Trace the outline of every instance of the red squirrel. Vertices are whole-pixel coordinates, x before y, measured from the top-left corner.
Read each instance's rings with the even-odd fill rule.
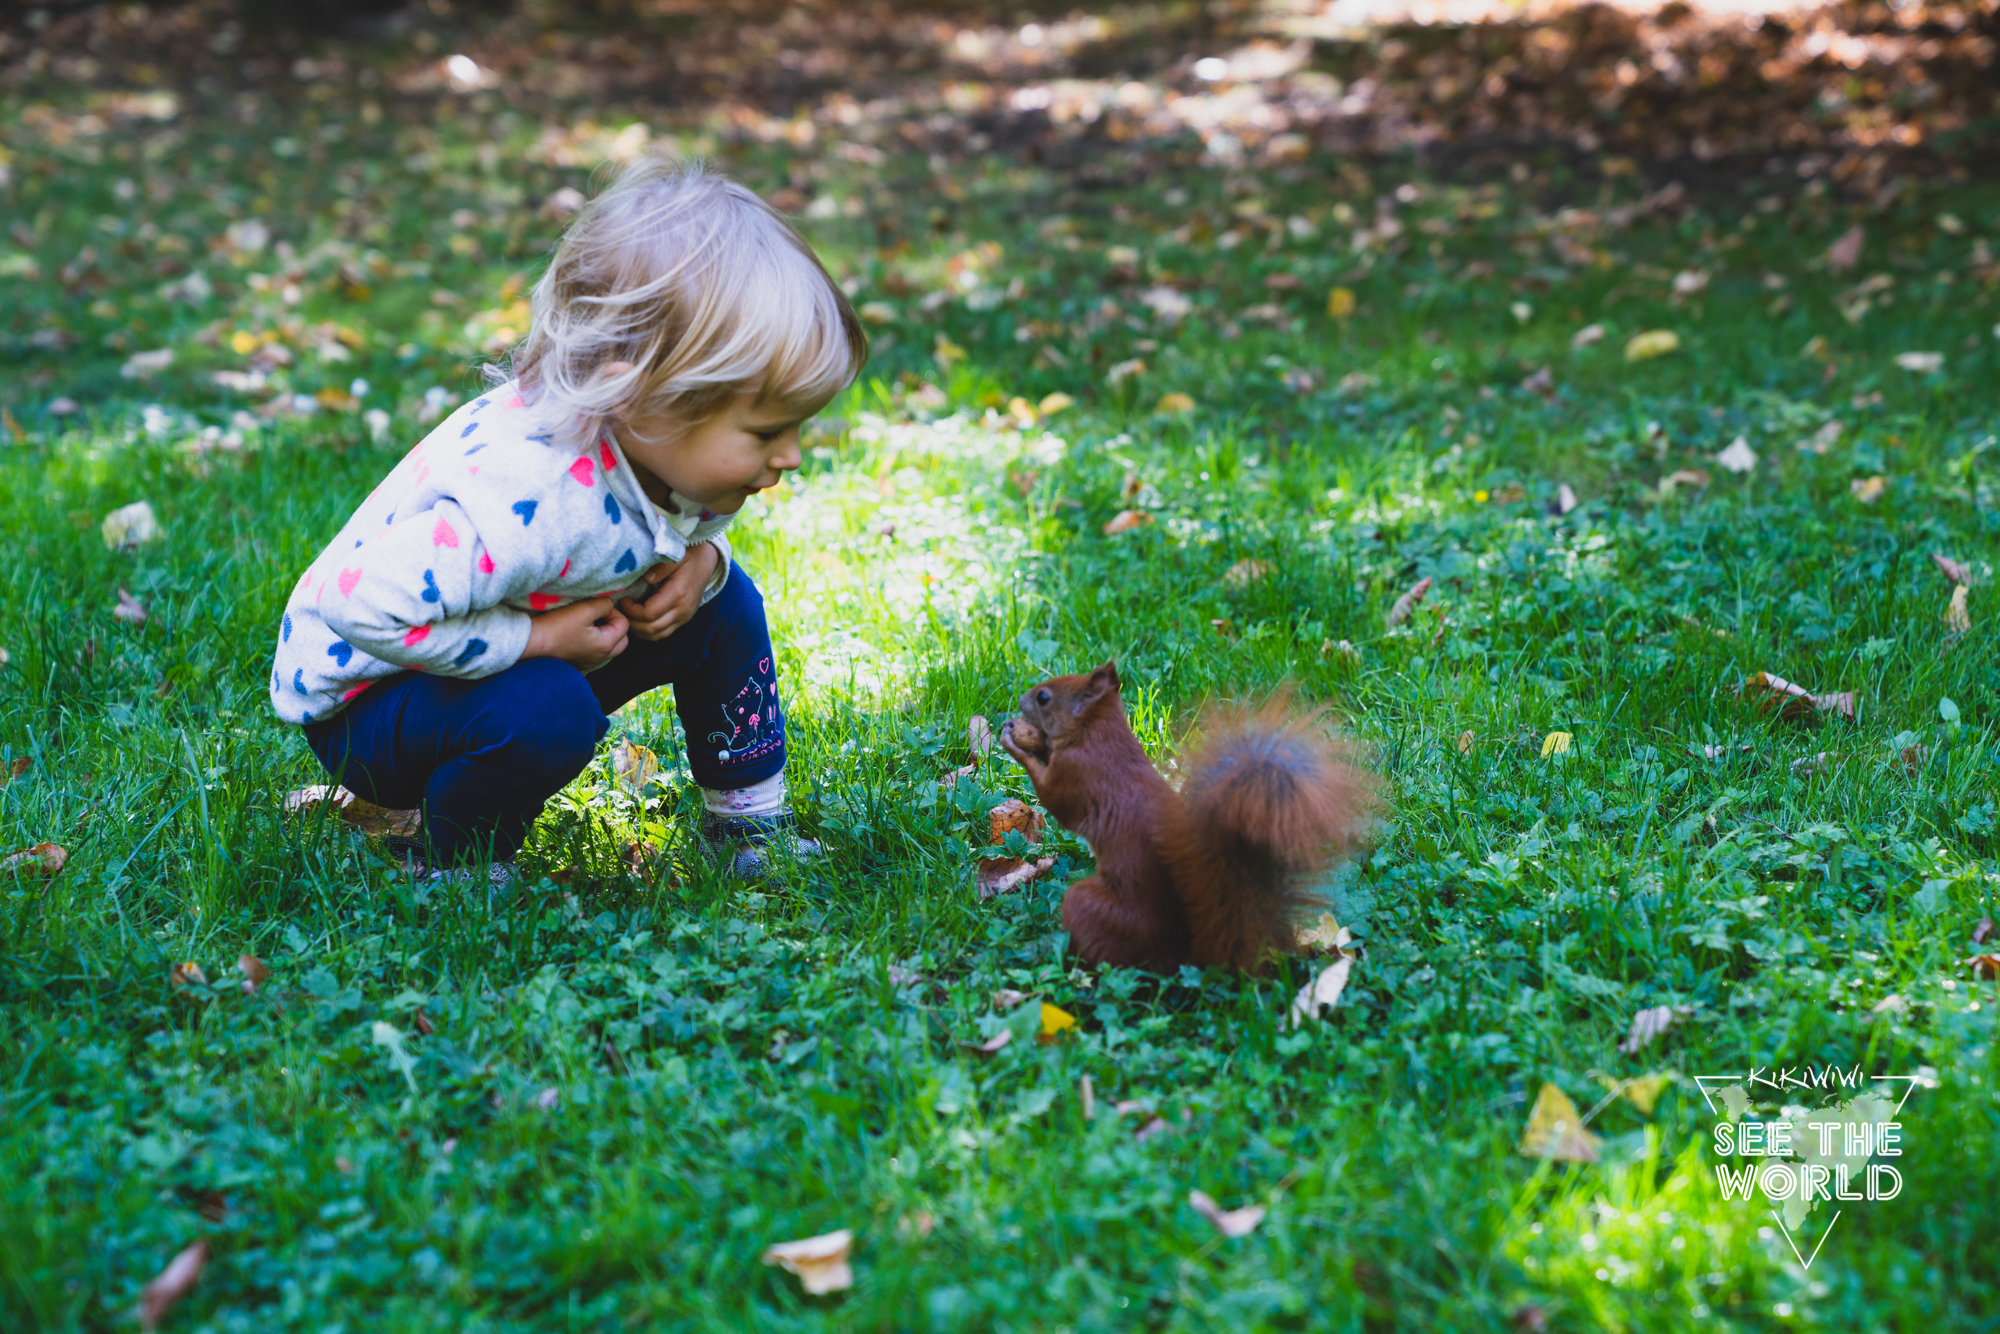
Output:
[[[1115,663],[1108,661],[1087,675],[1053,677],[1021,698],[1021,715],[1002,730],[999,744],[1025,768],[1042,805],[1061,825],[1085,839],[1098,859],[1098,873],[1068,886],[1061,911],[1074,951],[1086,961],[1167,971],[1186,965],[1226,964],[1255,972],[1272,951],[1294,952],[1298,917],[1315,902],[1308,888],[1337,852],[1353,847],[1372,803],[1372,785],[1319,731],[1316,714],[1291,715],[1281,699],[1261,711],[1217,713],[1182,765],[1187,778],[1178,793],[1154,768],[1125,717]]]

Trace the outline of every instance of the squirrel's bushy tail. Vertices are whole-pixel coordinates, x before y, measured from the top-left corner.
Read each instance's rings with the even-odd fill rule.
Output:
[[[1186,778],[1181,794],[1188,818],[1179,827],[1161,832],[1201,964],[1223,963],[1254,971],[1274,948],[1289,953],[1295,946],[1298,919],[1314,902],[1310,888],[1336,855],[1359,844],[1376,799],[1373,780],[1324,734],[1321,711],[1294,713],[1283,694],[1259,710],[1219,709],[1209,715],[1199,740],[1181,762]]]

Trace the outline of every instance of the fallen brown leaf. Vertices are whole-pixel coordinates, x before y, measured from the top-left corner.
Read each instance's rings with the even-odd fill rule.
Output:
[[[243,976],[242,989],[247,994],[255,994],[265,982],[269,980],[271,973],[267,965],[255,955],[245,952],[238,957],[237,970]]]
[[[1417,604],[1423,601],[1432,587],[1433,579],[1426,575],[1402,595],[1393,605],[1386,618],[1386,626],[1393,627],[1408,620]]]
[[[1801,686],[1769,673],[1760,671],[1743,683],[1742,692],[1788,720],[1812,719],[1819,713],[1836,713],[1851,720],[1855,717],[1856,703],[1855,691],[1847,691],[1816,695]]]
[[[17,875],[51,880],[62,871],[68,858],[67,850],[52,842],[43,842],[9,855],[0,861],[0,872],[13,872]]]
[[[820,1295],[852,1288],[853,1275],[850,1263],[853,1235],[850,1230],[843,1229],[831,1233],[770,1246],[762,1254],[763,1264],[782,1267],[799,1278],[802,1290],[809,1295]]]
[[[192,961],[182,961],[171,966],[168,979],[171,986],[178,991],[194,984],[206,985],[207,981],[205,973],[198,964]]]
[[[179,1252],[142,1290],[137,1314],[143,1329],[153,1330],[172,1307],[191,1291],[200,1278],[211,1251],[206,1241],[198,1241]]]
[[[1255,1230],[1266,1215],[1267,1207],[1263,1205],[1252,1205],[1231,1211],[1224,1211],[1215,1200],[1200,1190],[1193,1190],[1188,1195],[1188,1204],[1225,1238],[1240,1238]]]
[[[1082,1116],[1085,1121],[1094,1121],[1095,1111],[1095,1101],[1094,1084],[1089,1074],[1079,1076],[1078,1090]]]
[[[1828,248],[1825,258],[1829,271],[1838,275],[1852,269],[1858,264],[1866,238],[1865,229],[1859,224],[1854,224]]]
[[[1982,916],[1972,932],[1972,944],[1981,944],[1994,937],[1996,933],[1996,926],[1991,916]]]
[[[22,756],[14,759],[3,768],[0,768],[0,789],[4,789],[8,784],[26,774],[33,765],[32,757]]]
[[[1460,733],[1456,741],[1456,748],[1459,754],[1463,755],[1470,754],[1476,745],[1476,735],[1470,730],[1465,730]]]
[[[1677,1020],[1692,1015],[1692,1007],[1663,1005],[1638,1011],[1633,1016],[1628,1037],[1617,1046],[1619,1051],[1629,1054],[1635,1054],[1658,1039]]]
[[[991,1037],[980,1043],[960,1043],[966,1049],[990,1055],[996,1053],[1009,1045],[1013,1037],[1012,1030],[1003,1028]]]
[[[1222,583],[1234,588],[1243,588],[1268,576],[1272,568],[1268,563],[1253,559],[1244,559],[1233,564],[1222,576]]]
[[[993,1005],[996,1009],[1005,1010],[1013,1008],[1028,999],[1027,994],[1011,988],[1004,988],[995,992],[991,999]]]
[[[989,845],[1004,844],[1007,834],[1019,831],[1030,845],[1040,843],[1046,820],[1042,813],[1018,798],[1010,798],[992,809],[989,815],[990,832]]]
[[[1055,860],[1052,856],[1031,860],[1010,857],[979,862],[976,881],[980,899],[984,900],[1010,892],[1032,881],[1052,868]]]
[[[135,626],[142,625],[148,620],[148,614],[144,606],[140,603],[124,588],[120,587],[117,591],[118,602],[111,612],[114,618]]]
[[[1103,526],[1103,533],[1108,536],[1123,533],[1152,523],[1152,516],[1142,511],[1128,509],[1121,512]]]
[[[1958,585],[1969,585],[1972,581],[1971,572],[1966,565],[1939,552],[1932,552],[1930,558],[1943,575],[1951,582]]]
[[[1708,487],[1711,482],[1711,476],[1707,471],[1698,469],[1682,469],[1674,472],[1663,478],[1660,483],[1659,490],[1662,497],[1670,494],[1679,487],[1684,485],[1699,489]]]
[[[1976,977],[1988,980],[2000,978],[2000,954],[1984,953],[1969,958],[1965,962],[1972,970]]]
[[[996,742],[994,732],[986,717],[974,714],[968,721],[968,739],[971,752],[975,760],[983,757],[990,752]]]
[[[1863,479],[1859,478],[1850,481],[1850,491],[1855,500],[1864,504],[1872,504],[1881,498],[1890,488],[1890,479],[1880,474]]]
[[[290,791],[284,800],[287,812],[308,813],[323,804],[331,806],[342,821],[370,835],[417,838],[421,829],[421,811],[384,808],[357,796],[342,786],[317,785]]]

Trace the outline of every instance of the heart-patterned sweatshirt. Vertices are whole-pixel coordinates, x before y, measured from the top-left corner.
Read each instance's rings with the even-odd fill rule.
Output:
[[[512,381],[460,407],[425,437],[372,493],[297,583],[287,604],[274,659],[270,696],[280,718],[300,725],[329,717],[378,679],[409,669],[462,678],[489,677],[517,663],[528,644],[532,614],[593,597],[648,592],[640,576],[660,561],[679,562],[693,543],[714,542],[722,558],[702,601],[721,591],[731,559],[723,531],[731,521],[676,497],[674,513],[653,505],[628,462],[609,436],[581,456],[552,443]]]

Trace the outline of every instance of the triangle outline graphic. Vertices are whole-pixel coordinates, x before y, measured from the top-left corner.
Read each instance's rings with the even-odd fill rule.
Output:
[[[1778,1211],[1770,1210],[1771,1215],[1804,1269],[1808,1271],[1823,1247],[1842,1211],[1836,1211],[1814,1249],[1810,1258],[1801,1254],[1796,1243]]]

